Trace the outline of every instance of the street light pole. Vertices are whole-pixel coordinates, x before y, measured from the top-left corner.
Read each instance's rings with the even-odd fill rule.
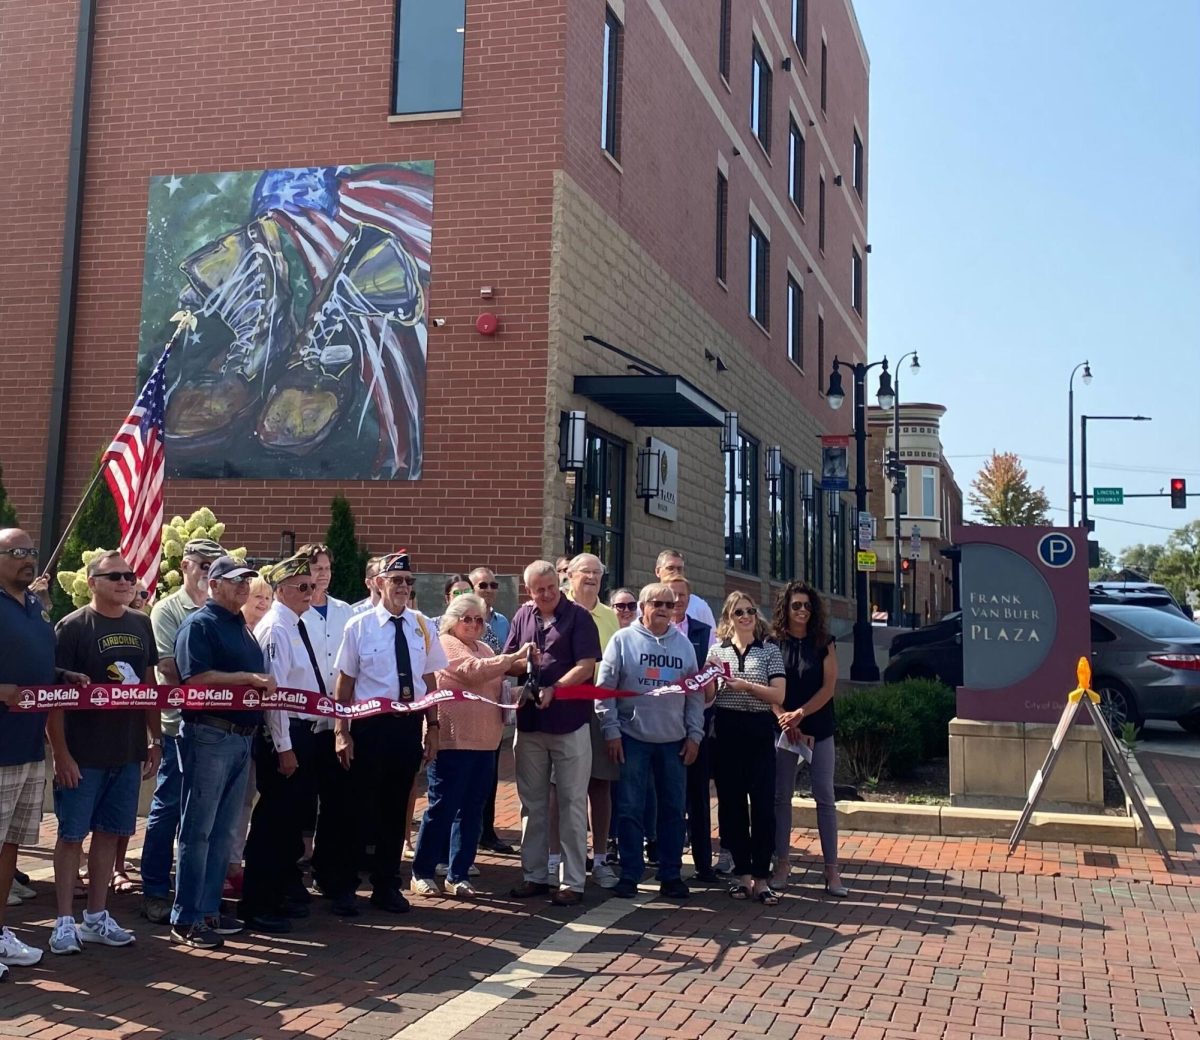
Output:
[[[895,400],[893,408],[893,450],[895,454],[895,471],[892,475],[893,513],[894,524],[893,541],[893,600],[892,625],[900,626],[903,603],[902,589],[901,546],[902,534],[901,529],[902,497],[906,490],[906,481],[901,475],[905,473],[900,453],[900,373],[903,362],[909,357],[914,358],[910,369],[915,375],[920,369],[918,353],[914,350],[905,354],[897,361],[893,381]]]
[[[1074,489],[1074,429],[1073,406],[1073,382],[1076,373],[1082,368],[1084,373],[1081,378],[1084,385],[1089,385],[1092,379],[1092,375],[1089,362],[1085,360],[1072,370],[1069,382],[1068,411],[1068,527],[1074,527],[1074,508],[1076,496]],[[1086,505],[1084,512],[1086,514]]]
[[[853,434],[855,439],[856,461],[855,497],[858,514],[868,511],[866,478],[866,455],[867,417],[865,383],[866,374],[871,368],[882,366],[877,397],[880,407],[886,410],[894,406],[895,400],[886,358],[879,362],[848,364],[835,356],[826,394],[828,405],[836,411],[845,402],[840,369],[843,365],[851,369],[854,379],[854,421]],[[853,628],[854,650],[850,673],[853,682],[877,682],[881,676],[875,658],[873,632],[869,615],[869,590],[867,573],[855,566],[856,619]]]
[[[1081,415],[1081,422],[1081,526],[1088,530],[1088,489],[1087,466],[1087,421],[1134,421],[1138,422],[1151,421],[1151,417],[1137,415],[1131,416],[1111,415],[1093,416]]]

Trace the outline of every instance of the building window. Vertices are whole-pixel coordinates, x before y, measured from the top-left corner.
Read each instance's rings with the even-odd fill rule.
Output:
[[[781,467],[780,477],[770,494],[770,576],[773,580],[790,581],[795,578],[796,537],[795,526],[795,467],[785,463]]]
[[[814,491],[814,499],[811,516],[812,554],[812,574],[809,579],[821,591],[825,591],[829,588],[826,579],[827,572],[825,564],[825,542],[827,521],[826,512],[826,498],[828,493],[819,488]]]
[[[787,346],[789,359],[803,370],[804,364],[803,339],[804,299],[803,289],[797,281],[789,275],[787,282]]]
[[[818,314],[817,323],[817,365],[818,387],[820,393],[824,396],[825,362],[825,323],[823,315]]]
[[[766,56],[755,40],[752,51],[752,71],[750,128],[766,152],[770,152],[771,92],[772,71]]]
[[[730,76],[731,46],[731,16],[732,0],[721,0],[720,5],[719,47],[718,56],[719,72],[728,84]]]
[[[615,159],[619,159],[620,117],[620,91],[622,48],[622,25],[611,9],[606,7],[605,13],[602,79],[601,131],[601,147]]]
[[[465,0],[397,0],[394,54],[393,114],[417,114],[461,111],[462,105],[465,26]]]
[[[726,454],[725,535],[726,566],[730,569],[752,574],[758,574],[758,479],[759,467],[757,442],[740,432],[738,448]]]
[[[794,45],[802,59],[807,60],[807,0],[792,0],[791,17],[791,34]]]
[[[858,132],[854,129],[852,148],[852,183],[855,191],[862,199],[864,188],[865,162],[865,154],[862,140]]]
[[[571,556],[586,551],[597,555],[607,568],[606,583],[610,589],[624,584],[623,565],[625,514],[625,443],[588,426],[585,446],[585,465],[583,471],[567,473],[568,489],[574,484],[572,512],[566,521],[564,550]]]
[[[823,174],[819,179],[818,222],[818,244],[819,250],[823,253],[825,249],[826,239],[826,183]]]
[[[863,267],[861,255],[856,247],[852,247],[851,268],[851,301],[853,309],[861,316],[863,311]]]
[[[931,467],[922,467],[922,517],[935,517],[937,514],[935,509],[936,497],[935,491],[936,485],[935,470]]]
[[[828,49],[826,40],[822,39],[821,45],[820,64],[820,106],[823,113],[827,111],[828,77],[827,73],[828,61]]]
[[[816,584],[816,576],[819,571],[817,564],[817,535],[815,503],[813,499],[802,499],[801,508],[803,575],[805,581]],[[814,494],[819,501],[820,491],[814,489]]]
[[[729,187],[728,180],[724,173],[718,170],[717,177],[716,200],[716,234],[715,238],[716,260],[716,278],[724,285],[727,281],[728,215],[728,197]]]
[[[804,177],[805,155],[805,141],[800,129],[793,119],[789,119],[789,196],[791,200],[802,213],[804,209]]]
[[[749,226],[749,259],[748,268],[749,314],[764,330],[769,329],[769,256],[770,246],[768,238],[751,219]]]

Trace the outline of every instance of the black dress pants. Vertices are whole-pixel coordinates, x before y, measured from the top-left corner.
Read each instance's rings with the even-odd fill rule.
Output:
[[[715,768],[718,802],[718,818],[722,845],[731,852],[734,875],[750,875],[757,879],[769,879],[775,832],[774,804],[776,723],[774,713],[767,711],[740,711],[717,707],[715,714],[715,732],[719,748]]]
[[[254,744],[258,798],[255,805],[245,849],[245,870],[241,911],[246,916],[274,914],[280,911],[287,896],[303,886],[298,861],[304,854],[303,832],[307,821],[313,814],[317,796],[316,745],[311,722],[306,720],[290,720],[290,737],[299,767],[289,778],[278,772],[278,756],[270,740],[257,735]]]
[[[495,828],[495,819],[496,797],[498,786],[498,777],[500,749],[499,747],[494,756],[492,772],[489,791],[482,812],[482,825],[480,841],[490,845],[499,840]]]
[[[692,856],[697,872],[706,873],[713,868],[710,781],[712,777],[713,761],[711,752],[714,745],[713,739],[707,735],[701,741],[696,759],[687,769],[686,779],[687,817],[688,833]]]
[[[314,755],[319,804],[315,833],[312,863],[314,879],[323,893],[331,898],[354,893],[358,886],[359,851],[355,847],[357,832],[354,815],[354,798],[350,772],[342,767],[335,753],[335,735],[333,730],[322,730],[314,734]]]

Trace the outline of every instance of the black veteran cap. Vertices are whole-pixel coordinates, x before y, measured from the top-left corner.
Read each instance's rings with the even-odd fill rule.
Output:
[[[380,569],[379,573],[384,574],[402,572],[411,572],[411,568],[410,559],[406,549],[402,549],[385,558],[384,562]]]

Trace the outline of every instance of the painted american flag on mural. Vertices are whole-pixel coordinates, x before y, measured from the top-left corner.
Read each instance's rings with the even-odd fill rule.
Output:
[[[166,362],[172,346],[168,343],[127,417],[102,458],[103,474],[116,503],[121,532],[120,550],[153,599],[160,565],[163,518],[165,384]]]

